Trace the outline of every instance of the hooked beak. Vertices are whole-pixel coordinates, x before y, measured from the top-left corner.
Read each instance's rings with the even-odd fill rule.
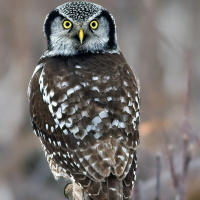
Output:
[[[84,36],[84,32],[83,29],[80,29],[78,33],[79,38],[80,40],[81,45],[82,44]]]

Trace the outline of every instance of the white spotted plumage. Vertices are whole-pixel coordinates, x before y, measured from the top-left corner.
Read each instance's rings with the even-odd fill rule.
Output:
[[[86,198],[78,192],[84,190],[84,194],[89,196],[97,200],[104,200],[113,199],[117,200],[130,199],[131,192],[136,176],[135,172],[137,167],[136,148],[139,143],[139,135],[138,128],[140,116],[140,112],[139,87],[137,79],[126,62],[119,48],[117,41],[115,21],[112,15],[105,9],[101,6],[92,3],[79,1],[67,3],[60,6],[53,10],[47,17],[45,21],[44,28],[45,35],[47,39],[48,48],[41,58],[31,78],[28,89],[28,94],[30,101],[30,107],[31,119],[35,134],[39,137],[52,173],[56,179],[60,176],[72,179],[74,191],[73,198]],[[70,20],[72,27],[66,30],[63,25],[64,20]],[[92,29],[90,24],[94,19],[98,24],[98,29]],[[81,30],[86,37],[80,35]]]

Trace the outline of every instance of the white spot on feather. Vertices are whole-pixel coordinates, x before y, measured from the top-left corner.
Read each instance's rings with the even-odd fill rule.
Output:
[[[85,175],[88,173],[85,171],[81,172]]]
[[[50,92],[50,97],[52,98],[54,95],[54,91],[52,89]]]
[[[56,113],[57,118],[60,119],[62,118],[62,112],[60,107],[59,107]]]
[[[104,90],[107,92],[108,92],[112,90],[112,87],[109,87]]]
[[[54,120],[57,125],[61,124],[60,123],[58,119],[56,117]]]
[[[71,88],[67,90],[67,94],[68,96],[74,93],[74,90]]]
[[[76,85],[74,88],[75,92],[76,91],[81,89],[81,86],[80,85]]]
[[[74,107],[71,107],[70,110],[70,115],[73,115],[76,111]]]
[[[128,92],[127,91],[127,96],[131,98],[132,100],[132,97],[130,93]]]
[[[41,93],[44,87],[44,83],[43,76],[45,75],[44,70],[44,68],[41,73],[39,79],[40,91]]]
[[[97,86],[93,86],[91,89],[94,91],[100,92],[99,88]]]
[[[136,118],[140,117],[139,116],[139,111],[137,111],[136,114]]]
[[[126,148],[124,147],[122,147],[123,152],[127,155],[128,152]]]
[[[138,95],[137,97],[136,95],[135,100],[138,104],[139,102]]]
[[[118,126],[119,122],[119,120],[115,120],[117,119],[113,120],[112,125],[113,126]]]
[[[71,129],[69,130],[74,134],[75,134],[79,132],[79,128],[76,126]]]
[[[95,126],[101,122],[101,118],[98,116],[96,116],[96,117],[92,119],[92,122]]]
[[[94,101],[99,102],[100,102],[100,99],[98,98],[94,98]]]
[[[115,86],[112,88],[115,90],[119,89]]]
[[[107,101],[112,101],[112,97],[107,97]]]
[[[60,147],[61,146],[61,142],[59,141],[57,141],[57,145]]]
[[[59,88],[60,90],[61,88],[61,83],[59,82],[57,82],[55,86]]]
[[[66,123],[67,128],[71,128],[73,124],[73,122],[71,118],[68,118],[67,122]]]
[[[128,84],[125,80],[124,82],[124,86],[127,87],[128,85]]]
[[[63,126],[64,128],[65,122],[63,119],[59,124],[59,125],[62,130]]]
[[[92,125],[88,125],[86,128],[87,132],[90,132],[91,130],[95,130],[95,127]]]
[[[68,135],[68,132],[66,128],[64,131],[63,129],[64,134],[67,135]]]
[[[129,101],[128,106],[132,106],[133,104],[133,102],[131,101]]]
[[[103,79],[103,83],[106,83],[110,78],[110,76],[104,76]]]
[[[122,103],[126,103],[125,98],[123,97],[121,97],[121,101]]]
[[[81,112],[82,117],[89,117],[88,112],[85,110]]]
[[[108,117],[108,113],[105,111],[101,111],[99,114],[99,115],[101,119],[106,118]]]
[[[131,114],[131,112],[128,106],[125,106],[123,109],[123,111],[129,113],[127,114]]]
[[[69,86],[69,83],[68,82],[62,82],[61,85],[63,87],[67,86],[65,87]]]
[[[93,135],[95,139],[99,139],[102,135],[99,134],[99,132],[97,132]]]
[[[91,156],[92,155],[86,155],[85,158],[87,160],[89,160]],[[86,171],[87,171],[87,170],[86,169]]]
[[[94,80],[98,80],[99,79],[98,76],[95,76],[91,79]]]
[[[52,106],[56,107],[57,106],[57,102],[53,101],[52,100],[52,104],[51,102]]]
[[[64,110],[69,106],[68,103],[65,102],[61,104],[61,108],[63,114],[64,112]]]
[[[31,79],[32,79],[36,72],[41,69],[44,65],[44,63],[37,65],[32,75]]]
[[[121,159],[123,162],[125,160],[124,156],[120,155],[116,156]]]
[[[78,163],[76,163],[76,165],[79,169],[80,168],[80,164]]]
[[[53,109],[52,104],[49,104],[48,106],[50,113],[54,114],[53,113]]]

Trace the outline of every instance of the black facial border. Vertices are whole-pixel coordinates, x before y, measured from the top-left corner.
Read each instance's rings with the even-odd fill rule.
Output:
[[[107,48],[110,49],[116,49],[117,47],[116,41],[115,38],[116,31],[114,21],[111,16],[107,10],[103,10],[99,16],[97,18],[105,17],[108,20],[109,24],[109,40],[107,44]]]
[[[61,15],[59,14],[58,10],[54,10],[49,14],[44,26],[44,31],[47,38],[48,49],[51,49],[50,37],[51,33],[51,25],[55,18]]]

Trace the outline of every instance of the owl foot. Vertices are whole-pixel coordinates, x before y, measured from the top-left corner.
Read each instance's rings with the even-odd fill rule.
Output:
[[[65,187],[64,192],[65,197],[70,200],[71,200],[71,194],[70,193],[72,192],[73,188],[73,184],[72,183],[68,183]]]

